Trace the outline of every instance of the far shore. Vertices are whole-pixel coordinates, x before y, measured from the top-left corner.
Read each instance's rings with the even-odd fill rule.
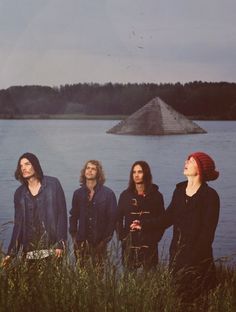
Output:
[[[1,115],[0,113],[0,119],[11,119],[15,120],[22,119],[28,120],[26,119],[37,119],[42,120],[46,119],[73,120],[119,120],[124,119],[129,116],[123,115],[95,115],[75,114],[34,114],[14,115]]]
[[[122,120],[128,117],[127,115],[99,115],[73,114],[25,114],[21,115],[11,114],[0,114],[0,119],[5,120],[3,119],[10,120],[28,120],[26,119],[32,120],[30,119],[46,120],[50,119],[55,120]],[[214,120],[218,120],[218,121],[222,120],[226,121],[232,119],[226,119],[219,116],[185,116],[189,119],[194,120],[210,120],[208,121]]]

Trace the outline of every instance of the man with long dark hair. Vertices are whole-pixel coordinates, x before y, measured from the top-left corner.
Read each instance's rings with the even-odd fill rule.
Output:
[[[146,268],[155,267],[158,262],[158,241],[161,239],[163,232],[161,231],[157,233],[149,230],[148,228],[144,230],[138,231],[129,229],[134,220],[144,220],[148,223],[158,218],[164,211],[164,203],[162,194],[158,190],[158,186],[152,183],[152,175],[149,165],[144,161],[136,161],[131,168],[128,188],[121,193],[118,204],[118,236],[122,243],[123,264],[128,266],[130,268],[136,268],[142,265]]]
[[[38,159],[33,153],[25,153],[19,158],[15,174],[15,178],[23,184],[15,191],[14,200],[15,214],[13,231],[7,254],[2,264],[6,264],[12,257],[16,256],[19,250],[22,249],[25,258],[31,260],[35,260],[47,258],[51,256],[61,257],[64,249],[67,236],[67,219],[66,204],[64,192],[58,179],[54,177],[45,176]]]
[[[73,239],[75,255],[77,259],[84,265],[87,258],[91,256],[95,264],[101,263],[106,253],[107,247],[107,243],[111,240],[114,231],[117,212],[117,204],[114,192],[109,188],[104,185],[105,181],[105,175],[101,163],[96,160],[88,160],[81,171],[80,181],[81,187],[74,191],[72,202],[72,208],[70,211],[70,224],[69,231]]]

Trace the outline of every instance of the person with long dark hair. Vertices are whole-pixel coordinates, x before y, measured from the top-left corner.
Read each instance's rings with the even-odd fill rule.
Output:
[[[65,196],[61,184],[57,178],[44,175],[38,158],[33,153],[24,153],[18,160],[15,176],[16,180],[20,181],[21,185],[15,192],[14,199],[15,214],[13,231],[7,254],[3,261],[3,265],[7,264],[11,258],[17,255],[18,251],[22,249],[23,255],[26,260],[35,260],[44,259],[52,256],[61,257],[65,247],[67,236],[67,217]]]
[[[158,191],[158,186],[152,183],[152,176],[150,168],[147,162],[143,161],[136,161],[132,166],[130,171],[129,184],[127,189],[121,193],[118,204],[118,220],[117,229],[119,238],[122,243],[122,256],[123,264],[129,268],[136,268],[142,266],[146,268],[152,268],[156,266],[158,262],[158,241],[162,238],[163,231],[155,232],[151,231],[147,228],[141,231],[131,230],[130,226],[134,220],[145,221],[146,223],[153,222],[153,220],[157,220],[164,211],[164,202],[162,194]]]

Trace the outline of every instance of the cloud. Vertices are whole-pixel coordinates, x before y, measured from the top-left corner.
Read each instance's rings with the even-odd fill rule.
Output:
[[[55,85],[67,83],[85,82],[105,82],[109,81],[118,82],[149,82],[184,81],[195,80],[196,76],[201,80],[225,81],[234,81],[236,77],[234,59],[236,48],[236,3],[232,0],[200,0],[196,2],[185,0],[176,1],[172,0],[101,0],[97,1],[79,0],[39,0],[35,1],[25,0],[0,1],[0,89],[15,84],[34,84]]]

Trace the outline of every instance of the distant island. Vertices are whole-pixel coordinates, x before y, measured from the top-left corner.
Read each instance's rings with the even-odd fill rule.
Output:
[[[197,120],[236,120],[236,83],[222,82],[209,82],[195,81],[183,84],[179,83],[163,83],[159,84],[149,83],[138,84],[134,83],[123,84],[117,83],[108,83],[104,84],[90,83],[67,84],[59,87],[40,86],[34,85],[30,86],[14,86],[0,90],[0,119],[22,119],[26,118],[47,119],[53,118],[62,119],[121,119],[135,112],[153,98],[160,97],[176,110],[189,118]]]

